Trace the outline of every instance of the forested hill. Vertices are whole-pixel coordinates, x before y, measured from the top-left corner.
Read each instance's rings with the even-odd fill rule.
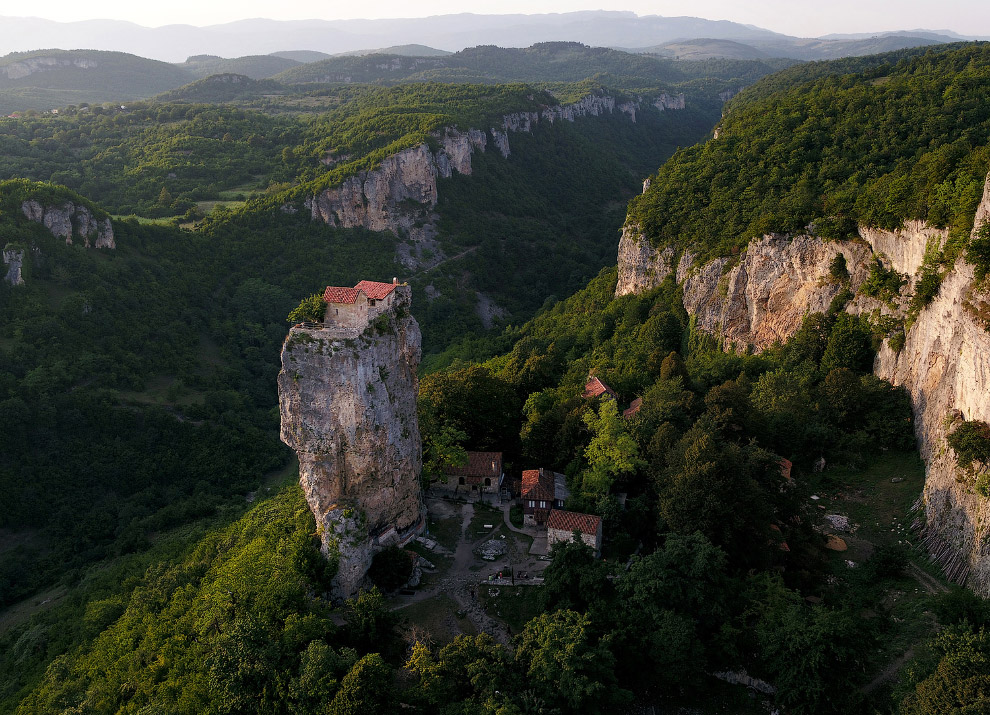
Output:
[[[274,78],[287,84],[372,82],[389,83],[417,81],[474,82],[574,82],[595,77],[616,87],[635,88],[671,87],[704,80],[722,83],[722,90],[749,84],[761,76],[794,64],[792,59],[678,61],[571,42],[547,42],[527,48],[476,47],[439,57],[411,57],[383,54],[335,57],[286,70]]]
[[[800,232],[810,225],[824,237],[852,236],[857,223],[886,228],[896,227],[905,219],[922,219],[937,227],[952,226],[960,241],[968,235],[990,161],[990,43],[975,43],[795,67],[756,84],[731,101],[712,141],[680,151],[653,176],[650,189],[631,203],[628,221],[639,225],[654,244],[691,245],[703,256],[724,255],[745,245],[751,238],[771,232]]]
[[[32,109],[40,111],[84,103],[125,102],[148,97],[189,82],[192,75],[172,64],[124,53],[90,50],[52,50],[12,53],[0,58],[0,116],[15,111]]]
[[[482,85],[429,83],[384,87],[338,87],[302,97],[283,98],[268,109],[174,102],[140,103],[119,108],[0,120],[0,147],[5,155],[0,178],[24,177],[64,184],[118,215],[136,214],[219,235],[261,235],[310,218],[304,200],[358,172],[375,168],[383,159],[411,146],[435,146],[438,133],[446,127],[486,129],[501,125],[504,114],[541,111],[563,100],[528,85]],[[551,295],[569,295],[613,259],[615,238],[628,200],[640,187],[642,178],[676,150],[703,137],[719,117],[721,102],[690,99],[685,109],[663,112],[648,106],[633,120],[621,111],[511,134],[512,154],[504,159],[490,140],[488,149],[471,157],[472,175],[442,179],[438,191],[439,240],[445,257],[462,257],[411,277],[410,270],[396,265],[395,235],[384,235],[374,250],[386,245],[387,274],[411,278],[428,351],[442,350],[454,336],[484,330],[489,318],[479,310],[479,301],[491,300],[505,320],[525,320]],[[231,92],[266,81],[226,75],[198,82],[208,93]],[[591,83],[556,85],[556,92],[579,98],[613,91]],[[300,212],[293,216],[281,210],[290,203]],[[552,266],[550,246],[559,246]],[[571,239],[559,244],[561,231]]]

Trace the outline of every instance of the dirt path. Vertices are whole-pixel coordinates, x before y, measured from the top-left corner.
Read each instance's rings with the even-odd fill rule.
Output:
[[[457,260],[476,251],[480,246],[474,246],[463,251],[453,256],[448,257],[430,267],[413,274],[415,276],[426,274],[443,265],[449,262]]]
[[[949,588],[927,573],[916,564],[912,562],[908,562],[905,571],[916,580],[928,593],[932,595],[949,592]]]
[[[888,664],[886,668],[869,683],[861,688],[862,694],[869,695],[886,682],[894,678],[904,666],[914,656],[914,648],[909,648],[905,653]],[[915,563],[909,561],[906,565],[905,572],[917,581],[928,594],[933,595],[949,592],[949,588],[930,575]]]
[[[886,682],[894,678],[908,661],[913,657],[914,653],[913,647],[893,661],[875,678],[869,683],[859,690],[865,695],[869,695]]]
[[[470,569],[475,563],[474,548],[491,538],[491,532],[472,542],[466,538],[467,530],[475,513],[473,504],[467,503],[461,506],[461,525],[460,536],[451,567],[442,578],[428,588],[421,588],[412,596],[404,597],[391,608],[394,612],[441,594],[447,594],[466,615],[477,631],[489,633],[501,644],[509,645],[509,636],[506,627],[486,614],[479,598],[479,581],[478,574]]]

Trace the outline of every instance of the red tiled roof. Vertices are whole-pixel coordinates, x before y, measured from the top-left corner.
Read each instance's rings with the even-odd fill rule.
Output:
[[[328,286],[324,293],[323,300],[328,303],[349,304],[354,304],[360,291],[356,288],[338,287]]]
[[[376,300],[381,300],[387,297],[396,287],[396,283],[384,283],[372,281],[362,280],[354,288],[327,286],[324,295],[324,301],[330,303],[354,304],[360,291],[364,292],[369,299]]]
[[[547,470],[541,469],[534,469],[532,470],[524,470],[522,474],[522,490],[521,497],[526,500],[545,501],[553,501],[555,496],[555,483],[553,474]]]
[[[396,286],[394,283],[384,283],[365,280],[361,280],[354,288],[358,290],[364,291],[369,299],[380,300],[385,298],[393,291]]]
[[[548,529],[556,529],[566,531],[578,531],[585,534],[592,535],[596,535],[599,526],[601,522],[601,517],[595,515],[559,510],[552,510],[547,520],[547,525]]]
[[[468,452],[468,461],[464,466],[456,467],[448,467],[444,470],[446,474],[452,476],[481,479],[490,478],[497,480],[502,473],[502,452]]]
[[[782,476],[787,480],[791,480],[791,473],[793,465],[792,461],[782,458],[779,461],[780,468]]]
[[[588,398],[598,397],[606,393],[614,399],[615,395],[614,391],[604,383],[597,377],[591,377],[587,382],[584,390],[583,397]]]
[[[641,408],[642,402],[642,396],[632,401],[631,405],[627,409],[623,411],[623,417],[626,419],[630,419],[636,415]]]

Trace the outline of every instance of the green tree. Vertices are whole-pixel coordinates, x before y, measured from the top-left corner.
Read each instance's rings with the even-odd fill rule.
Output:
[[[393,704],[393,696],[392,671],[379,654],[371,653],[359,659],[343,678],[339,688],[327,710],[328,715],[377,715],[391,711]]]
[[[486,632],[475,636],[459,635],[450,643],[442,647],[435,653],[421,642],[415,643],[405,667],[418,677],[416,696],[426,704],[435,707],[471,700],[476,702],[492,695],[495,690],[508,690],[508,683],[512,676],[513,665],[507,650],[501,646]]]
[[[473,366],[468,368],[441,372],[426,376],[420,383],[420,397],[432,412],[439,428],[449,427],[467,435],[466,448],[484,450],[510,451],[519,433],[521,404],[512,386],[483,366]]]
[[[376,586],[371,589],[360,591],[357,598],[347,600],[345,617],[346,623],[346,636],[349,643],[360,652],[366,653],[376,651],[390,657],[395,655],[401,644],[395,632],[398,619],[390,609],[383,595]]]
[[[609,636],[596,636],[588,616],[569,610],[560,610],[552,613],[544,613],[530,621],[518,638],[515,659],[522,671],[521,675],[544,700],[570,713],[598,713],[628,704],[631,700],[631,694],[617,685],[614,671],[615,659],[609,647]]]
[[[303,322],[321,322],[325,319],[326,304],[323,300],[322,294],[317,293],[304,298],[299,305],[290,312],[287,319],[289,323],[293,324]]]
[[[340,680],[354,665],[358,659],[356,652],[351,649],[336,650],[322,640],[313,640],[301,654],[298,674],[289,685],[290,704],[289,708],[292,713],[299,715],[307,715],[323,711],[329,705],[339,686]]]
[[[622,418],[614,399],[601,400],[597,413],[591,410],[584,414],[584,420],[593,436],[585,451],[588,467],[582,478],[582,490],[586,495],[599,496],[608,494],[617,478],[630,476],[646,463],[640,459],[638,445],[629,431],[627,422]]]
[[[568,609],[583,612],[591,610],[597,613],[607,611],[614,592],[607,564],[596,558],[592,549],[582,541],[556,542],[551,551],[552,561],[543,574],[544,582],[539,595],[544,610]]]

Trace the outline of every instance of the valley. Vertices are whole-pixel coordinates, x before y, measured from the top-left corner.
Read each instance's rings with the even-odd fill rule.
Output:
[[[903,44],[887,54],[799,64],[774,58],[675,60],[563,42],[439,53],[336,56],[191,57],[182,71],[202,78],[150,99],[99,99],[0,120],[0,494],[0,712],[528,713],[735,712],[928,714],[985,707],[989,578],[985,550],[990,440],[988,290],[990,210],[990,54],[985,43]]]

